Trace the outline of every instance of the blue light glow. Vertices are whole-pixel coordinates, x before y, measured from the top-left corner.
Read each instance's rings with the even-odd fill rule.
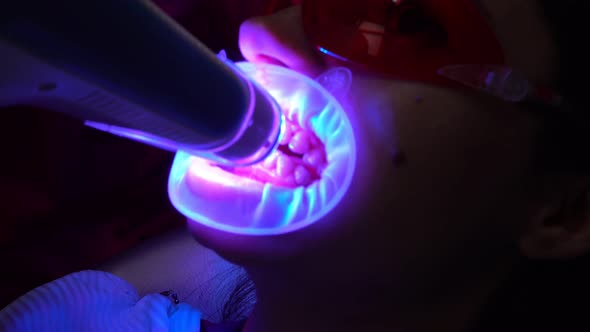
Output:
[[[349,60],[344,57],[341,56],[322,47],[321,48],[320,46],[319,51],[325,54],[338,59],[342,61],[348,62]]]
[[[116,126],[97,122],[90,121],[86,121],[85,125],[92,128],[118,136],[130,139],[135,141],[153,146],[162,149],[169,151],[175,152],[178,148],[178,144],[176,142],[141,131],[133,129]]]
[[[317,82],[297,73],[284,68],[265,64],[256,65],[247,63],[239,63],[239,67],[256,82],[264,87],[285,110],[285,115],[294,119],[303,127],[312,130],[325,145],[328,164],[322,174],[322,179],[306,187],[290,188],[281,187],[239,176],[212,166],[205,160],[181,151],[177,153],[169,179],[169,193],[172,204],[183,214],[190,219],[211,228],[233,233],[252,235],[270,235],[291,232],[308,226],[318,221],[333,209],[345,195],[351,182],[356,163],[356,147],[352,126],[340,103]]]

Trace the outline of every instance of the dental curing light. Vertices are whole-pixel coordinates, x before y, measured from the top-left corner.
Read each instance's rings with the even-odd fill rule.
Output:
[[[25,104],[62,112],[84,120],[88,126],[173,151],[182,151],[231,167],[255,164],[265,159],[277,147],[282,119],[280,108],[268,93],[229,62],[219,58],[149,1],[135,0],[112,0],[90,1],[69,0],[53,1],[18,0],[1,2],[0,7],[0,106]]]
[[[285,117],[284,127],[291,126],[290,130],[284,128],[279,148],[261,164],[239,168],[229,168],[218,167],[201,158],[182,152],[177,153],[169,179],[169,195],[173,205],[193,222],[215,229],[230,233],[257,236],[282,234],[302,229],[319,221],[343,199],[351,183],[356,165],[356,144],[351,122],[341,102],[334,96],[345,96],[352,81],[350,70],[343,68],[333,68],[314,80],[289,69],[268,64],[236,63],[238,67],[270,93],[283,109]],[[305,177],[306,172],[317,176]],[[301,144],[307,138],[309,144]]]

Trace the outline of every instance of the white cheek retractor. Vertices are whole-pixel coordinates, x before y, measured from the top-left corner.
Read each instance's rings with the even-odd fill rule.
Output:
[[[356,163],[356,147],[353,128],[341,102],[347,95],[352,79],[352,74],[347,68],[330,69],[315,80],[285,68],[266,64],[255,64],[243,62],[236,65],[273,97],[285,111],[284,116],[298,123],[302,128],[313,132],[325,147],[327,163],[321,174],[320,179],[309,185],[289,188],[262,182],[236,175],[211,165],[208,161],[180,151],[176,155],[169,179],[169,194],[172,204],[183,214],[194,222],[216,229],[232,233],[251,235],[271,235],[291,232],[315,223],[332,210],[341,200],[350,186]]]

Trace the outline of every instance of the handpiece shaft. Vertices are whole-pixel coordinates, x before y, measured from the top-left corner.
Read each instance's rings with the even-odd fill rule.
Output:
[[[135,134],[142,133],[151,141],[159,141],[222,163],[239,165],[258,162],[271,152],[278,138],[281,114],[276,102],[261,88],[253,83],[232,66],[228,65],[149,1],[135,0],[116,0],[86,1],[72,0],[50,1],[20,0],[0,5],[0,48],[4,57],[0,68],[4,74],[0,81],[0,105],[27,103],[51,108],[94,123],[102,123],[128,129]]]

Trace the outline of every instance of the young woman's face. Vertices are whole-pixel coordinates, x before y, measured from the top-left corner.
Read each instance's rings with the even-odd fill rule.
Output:
[[[527,218],[532,202],[530,198],[531,167],[536,127],[532,117],[524,111],[486,96],[424,84],[355,74],[351,97],[353,106],[347,111],[354,129],[358,155],[355,175],[349,190],[340,204],[319,222],[307,228],[285,235],[262,237],[239,236],[216,231],[195,223],[189,223],[196,238],[228,258],[241,262],[263,258],[277,258],[301,254],[334,262],[342,261],[342,266],[362,266],[363,270],[388,274],[382,269],[416,266],[424,271],[450,260],[477,257],[515,243]],[[481,4],[503,48],[508,63],[526,73],[532,80],[544,80],[549,73],[552,47],[534,1],[488,0]],[[259,18],[243,23],[241,35],[241,45],[244,55],[251,61],[266,60],[284,64],[305,73],[315,74],[317,69],[313,51],[303,38],[300,7],[293,7],[271,16]],[[257,47],[257,45],[284,45],[273,47]]]

